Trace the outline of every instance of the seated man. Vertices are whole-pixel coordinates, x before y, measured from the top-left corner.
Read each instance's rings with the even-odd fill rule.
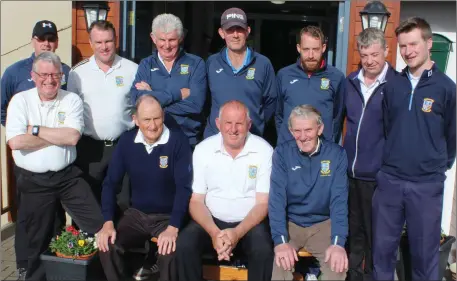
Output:
[[[83,114],[83,103],[78,95],[61,89],[61,84],[63,73],[61,60],[55,53],[46,51],[35,57],[32,67],[31,75],[36,87],[16,94],[12,97],[7,111],[6,134],[6,139],[12,150],[14,161],[17,167],[17,187],[21,195],[21,203],[19,207],[19,217],[23,219],[27,240],[27,264],[25,280],[42,280],[44,276],[44,269],[41,265],[40,254],[46,250],[52,238],[54,227],[55,214],[61,203],[69,214],[83,230],[93,234],[102,228],[103,221],[102,214],[88,183],[82,177],[82,171],[73,164],[76,157],[76,144],[80,138],[84,127]]]
[[[269,201],[269,217],[272,237],[274,242],[275,262],[272,280],[293,280],[292,271],[297,260],[297,251],[303,247],[318,259],[322,276],[319,280],[344,280],[348,263],[347,256],[344,248],[348,230],[348,183],[346,171],[347,165],[347,156],[343,148],[332,142],[321,139],[324,126],[320,113],[310,105],[302,105],[294,108],[291,113],[288,122],[289,129],[295,139],[286,142],[276,147],[273,157],[273,165],[271,179],[271,189]]]
[[[161,281],[177,280],[177,271],[174,267],[174,254],[178,232],[187,213],[191,191],[192,175],[191,150],[187,137],[179,130],[169,129],[164,123],[164,113],[158,101],[153,96],[145,95],[137,99],[135,112],[132,117],[139,128],[123,133],[120,138],[109,166],[107,175],[103,183],[102,192],[102,211],[105,221],[102,229],[97,236],[97,241],[100,251],[100,258],[107,279],[111,281],[124,279],[124,264],[122,260],[122,254],[125,250],[141,247],[153,237],[158,237],[158,264]],[[122,180],[125,173],[129,175],[131,188],[131,207],[125,211],[115,230],[113,220],[116,201],[116,187]]]
[[[233,251],[240,242],[240,250],[247,258],[249,266],[248,280],[265,281],[271,279],[273,256],[272,244],[266,219],[271,168],[272,147],[263,139],[250,133],[251,121],[247,107],[239,101],[229,101],[221,107],[216,123],[220,133],[206,139],[196,147],[193,157],[194,171],[193,193],[190,202],[190,214],[193,220],[183,229],[178,240],[177,253],[177,261],[180,279],[197,281],[202,279],[202,255],[213,248],[217,253],[219,260],[230,260]]]

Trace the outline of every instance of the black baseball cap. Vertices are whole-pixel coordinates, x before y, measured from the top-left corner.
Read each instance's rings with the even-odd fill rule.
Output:
[[[58,35],[56,24],[51,21],[47,20],[43,20],[36,23],[32,33],[32,37],[36,37],[41,38],[45,35],[47,34],[54,35],[57,39]]]
[[[238,8],[229,8],[222,14],[221,19],[221,26],[224,30],[234,26],[239,26],[243,28],[243,29],[247,29],[248,26],[247,19],[246,15],[244,11]]]

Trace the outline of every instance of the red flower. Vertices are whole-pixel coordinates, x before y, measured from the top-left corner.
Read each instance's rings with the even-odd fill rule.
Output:
[[[79,234],[79,231],[75,230],[73,230],[72,233],[75,237],[76,236]]]
[[[67,232],[74,232],[75,230],[76,229],[72,226],[68,226],[66,229]]]

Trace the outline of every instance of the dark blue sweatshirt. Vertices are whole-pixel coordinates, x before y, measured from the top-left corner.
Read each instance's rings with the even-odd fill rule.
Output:
[[[156,50],[152,55],[144,59],[140,62],[136,76],[131,89],[131,98],[134,105],[139,96],[146,94],[151,95],[158,99],[163,108],[175,119],[189,139],[190,144],[195,145],[197,142],[197,138],[202,132],[202,124],[204,120],[202,112],[206,97],[207,85],[205,63],[200,57],[181,51],[174,63],[170,74],[168,72],[159,58]],[[153,91],[137,90],[135,84],[142,81],[148,83]],[[182,101],[181,88],[190,88],[190,95]]]
[[[365,102],[361,90],[361,86],[358,77],[360,70],[351,73],[346,80],[346,97],[344,98],[346,119],[346,134],[344,138],[344,145],[348,158],[348,173],[349,177],[368,181],[375,181],[377,173],[381,167],[382,161],[383,150],[385,139],[382,110],[383,90],[386,82],[392,79],[397,72],[389,65],[383,81],[374,89],[372,94],[366,103]]]
[[[338,142],[341,133],[343,112],[343,102],[345,86],[345,77],[343,73],[334,67],[325,63],[320,70],[309,75],[303,70],[299,58],[297,62],[280,70],[277,75],[278,99],[275,118],[278,135],[278,144],[293,138],[288,128],[288,119],[293,108],[299,105],[309,104],[316,108],[321,114],[324,124],[324,130],[323,135],[325,139]]]
[[[302,227],[308,227],[326,220],[331,219],[331,243],[344,247],[348,231],[348,201],[347,158],[346,153],[342,147],[330,141],[321,140],[319,150],[310,156],[299,151],[296,143],[294,139],[277,146],[273,154],[273,158],[268,210],[272,236],[275,246],[289,241],[287,222],[290,221]]]
[[[112,220],[116,204],[116,188],[121,182],[125,173],[129,174],[131,190],[131,206],[147,214],[171,214],[170,225],[180,228],[183,220],[186,215],[191,194],[192,174],[192,152],[186,136],[178,130],[170,129],[170,136],[167,144],[160,144],[153,148],[152,152],[148,154],[144,144],[134,142],[139,129],[133,129],[122,134],[110,162],[107,174],[103,183],[102,196],[102,212],[106,222]]]
[[[414,92],[409,79],[406,68],[387,83],[384,90],[383,112],[384,116],[384,123],[387,136],[383,157],[382,171],[404,180],[425,182],[430,181],[445,181],[445,170],[452,167],[456,154],[456,86],[454,82],[437,68],[435,63],[432,68],[423,72]]]
[[[33,62],[35,58],[34,52],[29,58],[19,61],[13,64],[6,69],[1,79],[1,124],[5,126],[6,118],[7,108],[10,101],[14,94],[31,89],[35,87],[35,83],[32,81],[31,74]],[[61,88],[66,90],[66,85],[70,68],[67,64],[62,63],[62,66],[64,75],[61,82],[62,83]]]
[[[219,131],[216,126],[215,120],[218,116],[221,105],[230,100],[237,100],[243,102],[248,108],[250,112],[250,117],[252,121],[251,132],[259,136],[263,136],[265,124],[273,115],[276,105],[276,83],[274,70],[268,58],[252,50],[249,63],[234,75],[231,65],[227,62],[226,53],[226,47],[219,52],[209,57],[206,64],[207,70],[209,88],[211,96],[211,108],[204,134],[204,138],[217,134]]]

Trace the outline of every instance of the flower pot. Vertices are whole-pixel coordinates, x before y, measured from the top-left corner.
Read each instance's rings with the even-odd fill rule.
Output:
[[[63,254],[59,252],[57,252],[54,254],[58,257],[70,259],[81,260],[88,260],[98,252],[96,252],[92,253],[92,254],[76,256],[70,256]]]
[[[97,253],[84,257],[86,259],[76,259],[72,257],[59,257],[48,250],[39,256],[44,266],[46,274],[46,278],[48,281],[53,280],[73,280],[77,281],[84,280],[103,280],[104,278],[103,272],[98,257]]]
[[[411,258],[409,250],[409,245],[407,236],[404,235],[401,237],[399,253],[400,258],[396,268],[399,281],[403,281],[412,280],[412,271]],[[447,236],[440,242],[439,255],[439,262],[438,266],[439,278],[438,280],[442,280],[444,276],[448,261],[448,259],[451,249],[452,245],[456,239],[454,236]]]

